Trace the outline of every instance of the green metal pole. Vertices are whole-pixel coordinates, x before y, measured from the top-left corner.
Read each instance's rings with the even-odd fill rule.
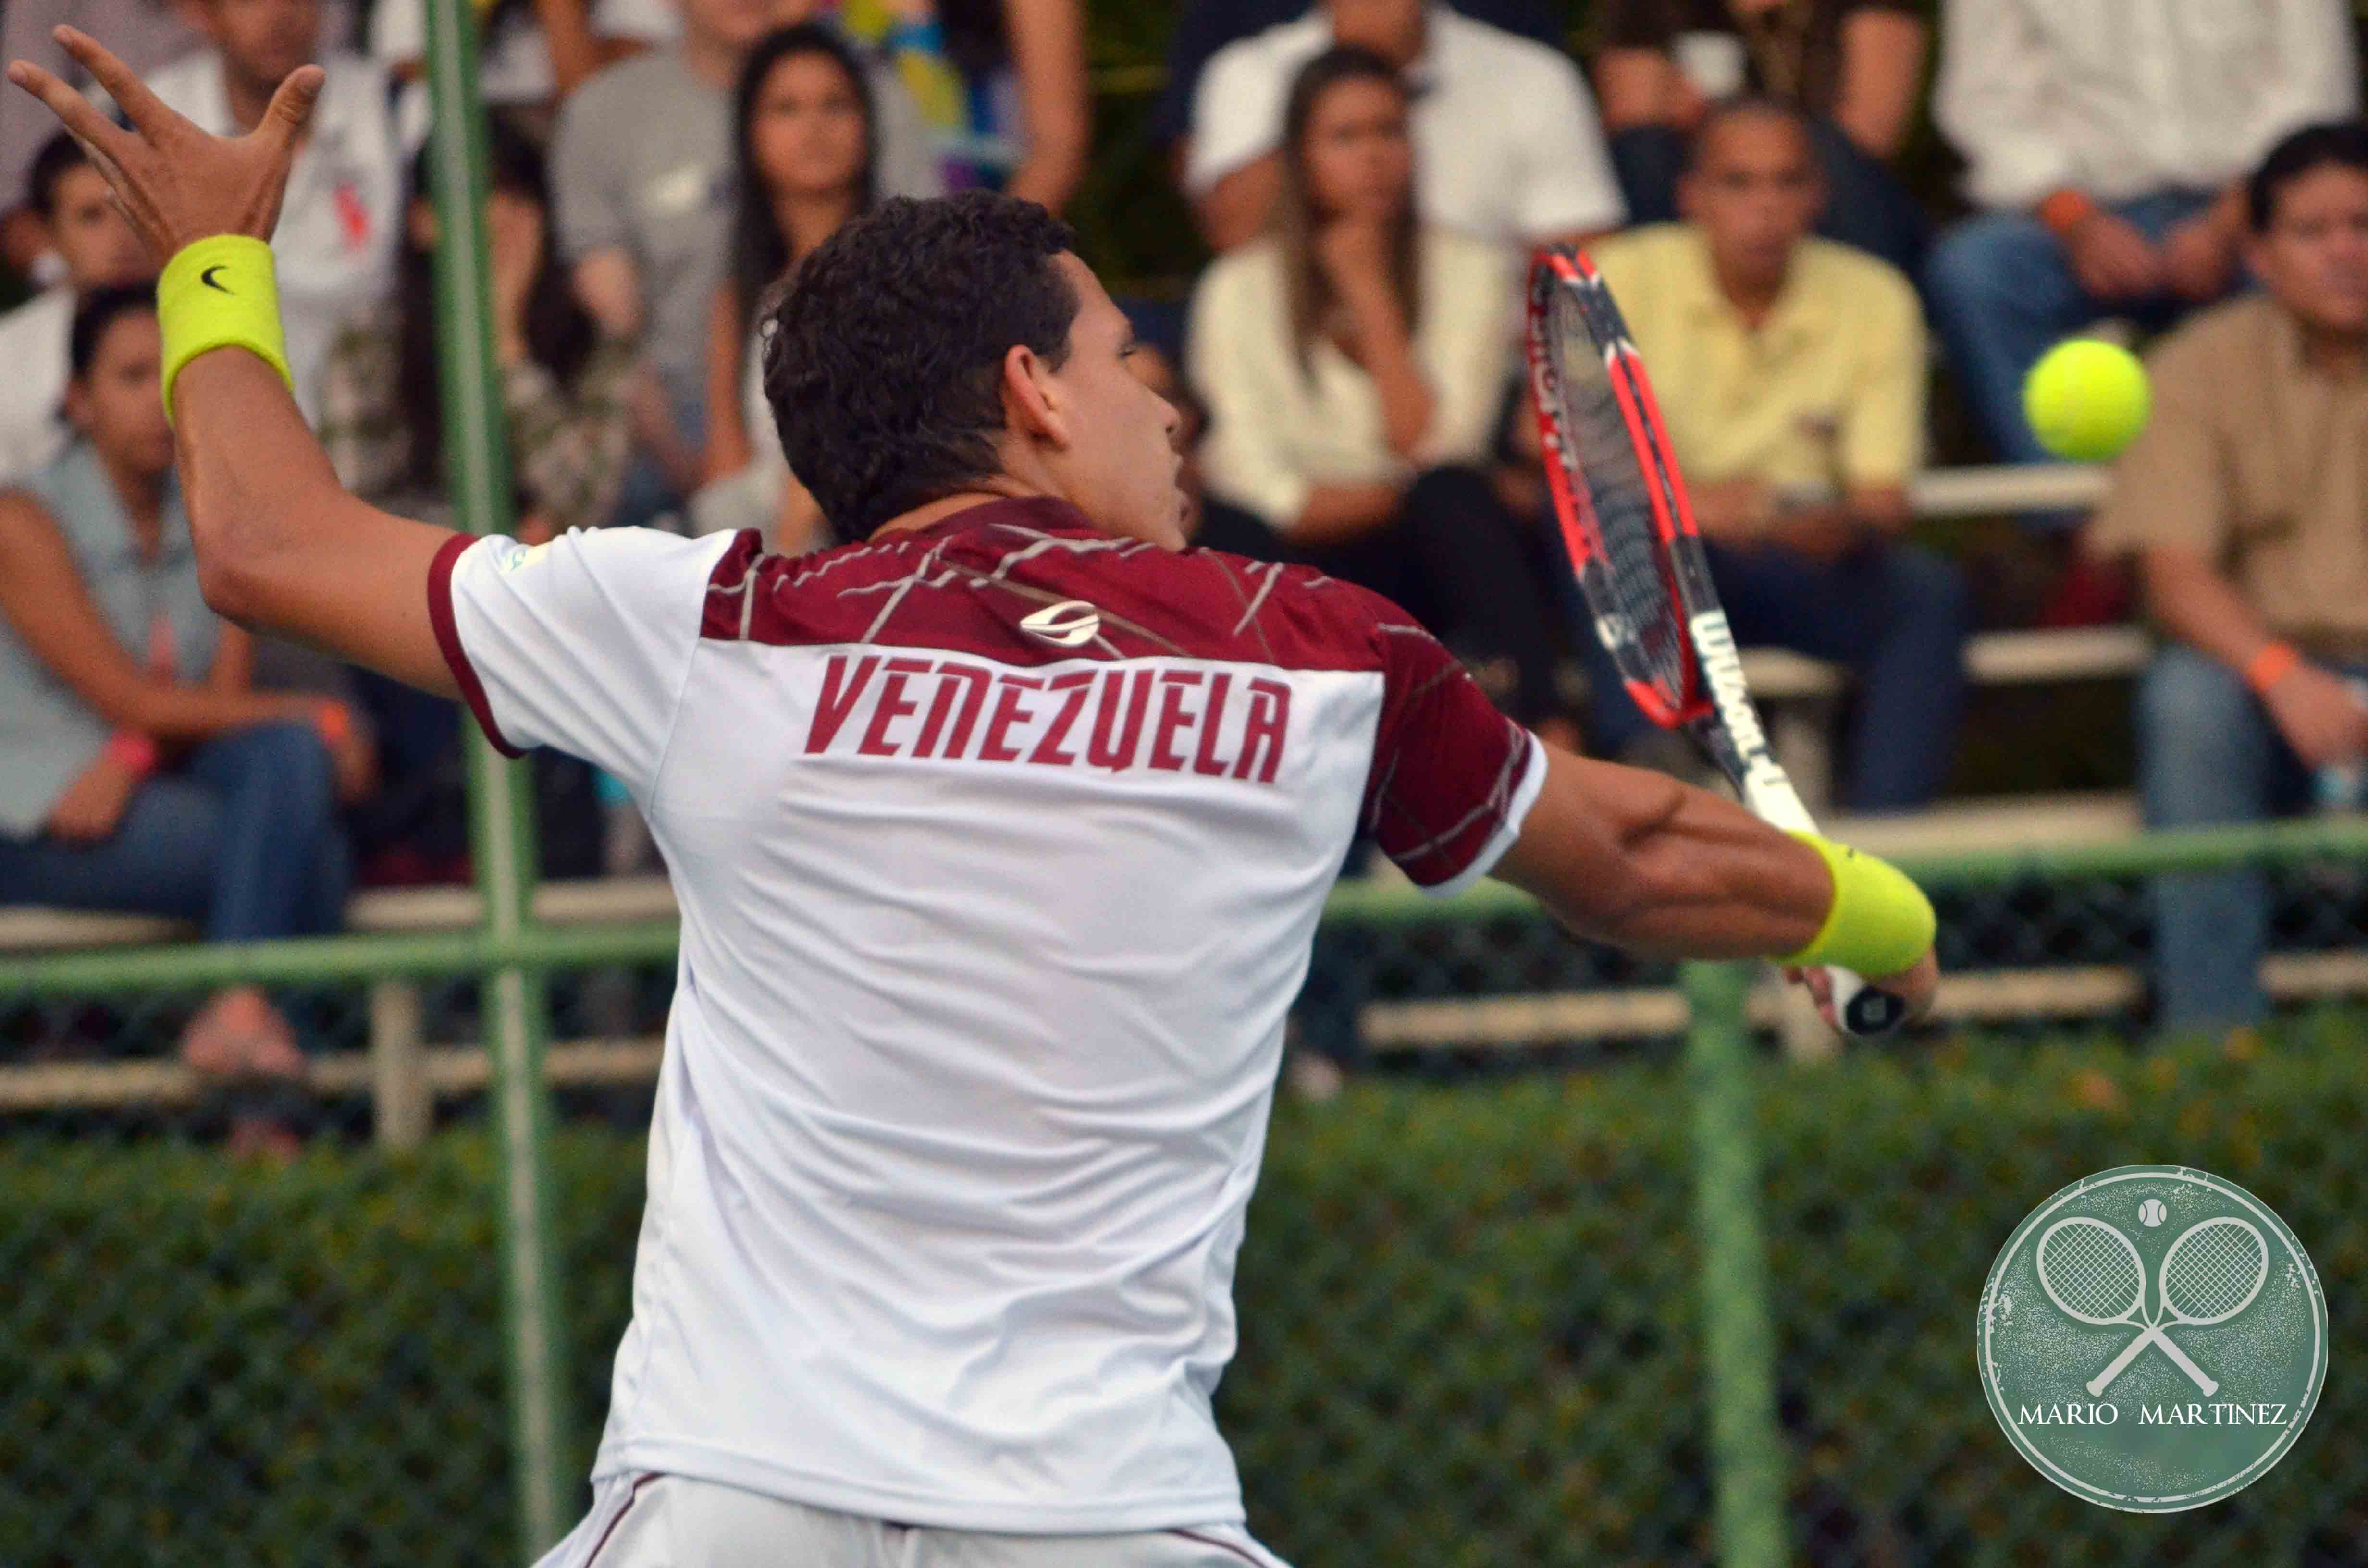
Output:
[[[523,1557],[531,1561],[564,1532],[571,1497],[563,1414],[566,1387],[549,1145],[550,1110],[541,1066],[549,1026],[542,972],[512,962],[485,971],[481,998],[492,1062],[500,1170],[503,1259],[513,1454]],[[432,185],[438,225],[436,289],[447,477],[459,517],[475,533],[511,531],[510,467],[494,353],[485,220],[487,147],[477,84],[475,16],[464,0],[429,0],[427,40],[433,117]],[[531,924],[530,897],[535,879],[531,806],[525,770],[506,762],[471,725],[469,764],[472,850],[488,936],[497,943],[515,940]]]
[[[1717,1552],[1724,1568],[1776,1568],[1788,1561],[1785,1451],[1777,1416],[1774,1335],[1770,1312],[1766,1260],[1758,1209],[1759,1182],[1745,1005],[1751,970],[1734,963],[1689,963],[1681,970],[1681,984],[1691,1012],[1687,1057],[1696,1180],[1696,1211]]]

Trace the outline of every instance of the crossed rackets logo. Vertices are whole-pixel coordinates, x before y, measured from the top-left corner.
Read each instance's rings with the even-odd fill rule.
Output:
[[[2137,1335],[2085,1386],[2092,1398],[2101,1395],[2150,1344],[2162,1351],[2208,1398],[2220,1387],[2165,1331],[2169,1326],[2206,1327],[2233,1320],[2256,1300],[2268,1278],[2271,1253],[2262,1231],[2242,1218],[2224,1215],[2202,1221],[2180,1233],[2164,1254],[2155,1278],[2156,1310],[2146,1312],[2147,1278],[2144,1261],[2133,1240],[2112,1223],[2089,1216],[2072,1216],[2054,1221],[2040,1237],[2035,1256],[2036,1274],[2047,1297],[2063,1313],[2088,1325],[2135,1327]]]

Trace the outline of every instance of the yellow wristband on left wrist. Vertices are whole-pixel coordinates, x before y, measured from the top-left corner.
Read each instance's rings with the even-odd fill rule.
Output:
[[[211,349],[234,347],[249,350],[273,368],[293,391],[279,311],[273,258],[268,243],[248,236],[218,234],[190,243],[174,255],[158,280],[158,312],[164,348],[162,388],[168,420],[173,415],[175,380],[189,361]]]

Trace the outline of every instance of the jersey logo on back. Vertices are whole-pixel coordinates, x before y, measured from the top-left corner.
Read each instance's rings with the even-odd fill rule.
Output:
[[[1019,621],[1020,629],[1042,640],[1059,646],[1076,647],[1091,642],[1100,634],[1101,623],[1098,611],[1090,604],[1076,600],[1064,600],[1029,614]]]

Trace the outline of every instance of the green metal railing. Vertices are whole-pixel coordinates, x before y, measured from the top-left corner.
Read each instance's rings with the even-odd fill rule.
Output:
[[[670,960],[677,934],[672,921],[555,928],[535,921],[522,896],[505,899],[489,884],[484,922],[470,933],[335,937],[235,946],[168,947],[0,960],[0,1000],[174,991],[235,982],[301,983],[389,977],[476,977],[484,987],[481,1010],[494,1062],[495,1210],[501,1218],[507,1384],[520,1542],[531,1554],[561,1533],[580,1479],[569,1471],[565,1434],[574,1430],[553,1238],[564,1228],[548,1198],[550,1127],[540,1068],[544,978],[551,971]],[[1684,1081],[1692,1104],[1691,1155],[1702,1383],[1717,1551],[1721,1562],[1760,1568],[1788,1560],[1788,1450],[1777,1417],[1777,1360],[1760,1210],[1764,1187],[1755,1140],[1754,1072],[1744,1010],[1751,966],[1694,963],[1679,970],[1691,1013]],[[2125,878],[2228,867],[2368,861],[2368,821],[2324,819],[2167,834],[2078,847],[1987,850],[1907,861],[1908,869],[1935,888],[2046,879]],[[1383,935],[1497,921],[1535,910],[1524,894],[1487,881],[1452,900],[1431,900],[1406,887],[1349,882],[1330,895],[1325,929]],[[482,804],[517,765],[488,757],[480,767],[480,842],[518,835],[512,892],[524,887],[523,824],[509,802],[494,817]]]

